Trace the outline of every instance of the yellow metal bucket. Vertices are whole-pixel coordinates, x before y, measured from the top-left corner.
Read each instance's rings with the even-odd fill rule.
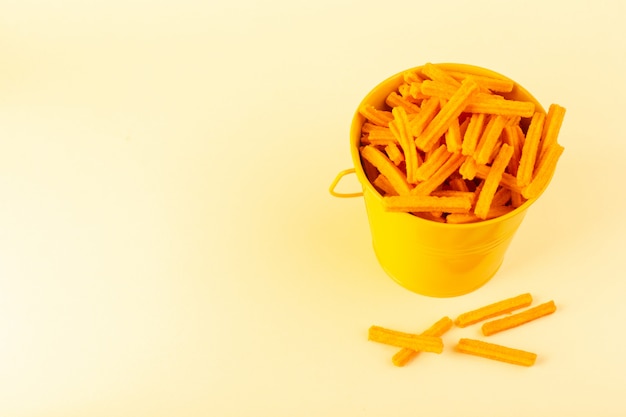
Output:
[[[510,213],[490,220],[466,224],[449,224],[427,220],[410,214],[386,211],[383,205],[382,197],[368,180],[361,163],[359,148],[361,129],[364,119],[357,111],[352,121],[350,136],[350,148],[354,168],[340,172],[330,186],[331,194],[338,197],[348,197],[363,196],[371,233],[374,251],[381,266],[388,275],[405,288],[419,294],[436,297],[450,297],[462,295],[476,290],[490,280],[499,269],[509,246],[528,209],[537,198],[529,200]],[[403,71],[382,82],[365,97],[361,104],[369,104],[382,109],[388,93],[396,90],[403,81]],[[363,191],[347,194],[339,193],[335,189],[342,177],[352,173],[356,174]],[[437,64],[446,69],[502,78],[508,78],[487,69],[463,64]],[[538,101],[522,87],[516,83],[512,93],[505,94],[506,98],[535,102],[537,110],[545,111]]]

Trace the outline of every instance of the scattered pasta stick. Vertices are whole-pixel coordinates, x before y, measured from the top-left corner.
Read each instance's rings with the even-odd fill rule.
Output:
[[[429,328],[420,334],[422,336],[429,336],[440,337],[448,331],[453,326],[453,321],[449,317],[445,316],[434,324]],[[405,366],[410,361],[418,355],[420,351],[416,351],[409,348],[401,348],[392,358],[393,364],[399,367]]]
[[[368,340],[403,348],[407,348],[416,351],[421,351],[437,353],[441,353],[443,350],[443,343],[441,337],[431,336],[425,336],[401,332],[378,326],[370,326],[368,334]]]
[[[513,328],[537,319],[553,313],[556,311],[556,307],[553,301],[549,301],[521,312],[499,319],[484,323],[482,327],[482,331],[485,336],[489,336],[499,332]]]
[[[416,170],[415,175],[415,179],[418,181],[424,181],[429,178],[448,160],[451,155],[447,150],[447,145],[441,145],[433,152],[428,156],[420,167]]]
[[[528,293],[520,295],[491,304],[459,315],[455,321],[456,326],[463,328],[481,321],[514,311],[514,310],[529,306],[532,302],[532,296]]]
[[[424,151],[428,151],[445,132],[448,128],[454,118],[458,118],[465,108],[475,92],[479,89],[479,85],[470,78],[464,81],[455,93],[440,111],[426,127],[422,133],[416,137],[416,146]]]
[[[478,145],[477,152],[475,159],[477,163],[482,164],[488,163],[507,121],[506,116],[496,115],[492,115],[488,122]]]
[[[520,186],[525,186],[530,183],[534,170],[542,132],[545,119],[545,114],[541,112],[535,112],[531,120],[522,150],[517,176],[518,182]]]
[[[390,111],[379,110],[374,107],[370,105],[364,105],[360,106],[358,110],[360,114],[372,123],[379,126],[388,127],[388,123],[394,119]]]
[[[556,104],[551,104],[546,117],[545,127],[542,133],[540,155],[544,155],[547,149],[551,146],[557,143],[557,138],[565,115],[566,109]]]
[[[564,150],[562,146],[558,144],[555,144],[549,147],[539,162],[535,175],[531,183],[522,190],[522,194],[525,198],[529,199],[538,197],[547,185],[554,172],[559,159]]]
[[[382,175],[386,176],[396,191],[400,195],[406,195],[410,193],[410,187],[406,180],[405,176],[399,168],[382,152],[370,145],[361,148],[361,156],[368,161],[374,166],[375,166]]]
[[[458,154],[453,154],[431,177],[415,186],[410,193],[414,195],[428,195],[446,181],[447,178],[459,169],[465,158],[465,156]]]
[[[485,342],[478,340],[461,338],[455,349],[459,352],[517,365],[526,366],[531,366],[535,363],[537,355],[534,353],[508,347],[496,344]]]
[[[398,196],[389,196],[383,197],[383,203],[386,210],[397,212],[432,212],[459,213],[468,213],[472,206],[472,202],[471,198],[464,195],[445,197],[440,197],[429,195],[402,195]]]
[[[508,164],[513,152],[513,148],[506,144],[504,144],[501,149],[492,166],[489,173],[486,178],[483,188],[480,193],[474,211],[477,216],[481,218],[486,219],[490,206],[491,208],[492,201],[503,174]]]

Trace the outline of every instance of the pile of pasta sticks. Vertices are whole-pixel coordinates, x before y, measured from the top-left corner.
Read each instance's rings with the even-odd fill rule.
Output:
[[[418,334],[398,331],[375,325],[370,327],[368,333],[368,340],[401,348],[392,357],[393,364],[399,367],[405,366],[421,352],[442,353],[444,348],[442,336],[454,326],[461,328],[483,322],[481,329],[484,336],[490,336],[496,333],[515,328],[555,312],[557,308],[553,300],[530,308],[533,299],[530,293],[526,293],[499,301],[459,315],[454,321],[446,315],[429,328]],[[459,352],[517,365],[526,366],[533,366],[537,357],[536,353],[475,339],[461,338],[454,349]],[[516,313],[512,312],[522,309]]]
[[[359,112],[364,118],[359,149],[364,170],[369,180],[383,197],[386,210],[410,213],[431,220],[450,223],[467,223],[490,219],[510,212],[528,200],[539,196],[548,184],[564,149],[557,140],[566,109],[557,104],[551,104],[547,114],[530,101],[519,101],[505,98],[516,86],[511,80],[446,70],[444,66],[428,63],[421,68],[404,72],[402,84],[386,97],[384,109],[364,104],[359,107]]]

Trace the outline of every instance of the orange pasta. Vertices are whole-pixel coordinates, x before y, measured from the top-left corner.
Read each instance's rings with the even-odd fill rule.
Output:
[[[506,362],[512,364],[524,366],[533,366],[538,356],[534,353],[478,340],[463,338],[461,338],[455,349],[460,352],[499,361]]]
[[[510,312],[528,306],[532,303],[532,297],[530,293],[525,293],[518,296],[499,301],[471,311],[459,315],[455,321],[455,324],[459,327],[466,327],[472,324]]]
[[[499,332],[513,328],[545,316],[553,313],[557,310],[554,301],[549,301],[521,312],[499,319],[487,322],[482,327],[482,331],[485,336],[489,336]]]
[[[512,81],[502,77],[470,74],[459,70],[450,71],[446,65],[428,63],[423,66],[403,73],[399,86],[384,97],[384,102],[380,107],[361,105],[358,112],[365,118],[360,143],[361,160],[368,179],[371,183],[378,181],[377,189],[387,196],[430,196],[433,192],[449,189],[467,188],[477,192],[472,213],[447,212],[436,210],[428,214],[420,209],[405,212],[439,222],[460,223],[487,220],[508,213],[541,194],[551,179],[564,148],[556,141],[566,112],[563,107],[552,103],[547,113],[533,101],[514,100],[519,96]],[[495,192],[505,187],[510,195],[504,204],[495,199]],[[389,204],[388,209],[397,210],[399,206]],[[380,174],[388,180],[379,179]]]
[[[429,328],[420,334],[422,336],[429,336],[440,337],[448,331],[453,326],[453,321],[449,317],[445,316],[434,324]],[[419,351],[416,351],[409,348],[401,348],[392,358],[393,364],[400,367],[404,366],[419,354]]]
[[[441,353],[443,350],[443,343],[440,337],[412,334],[389,329],[379,326],[370,326],[368,334],[368,340],[393,346],[403,348],[407,348],[416,351],[420,351],[436,353]]]

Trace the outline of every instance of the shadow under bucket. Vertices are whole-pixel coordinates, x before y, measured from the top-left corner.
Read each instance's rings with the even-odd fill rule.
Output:
[[[490,280],[501,266],[506,252],[528,209],[537,198],[530,199],[514,210],[502,216],[479,222],[463,224],[448,224],[425,219],[408,213],[390,212],[385,209],[382,197],[366,176],[361,160],[359,149],[362,126],[365,120],[357,110],[352,121],[350,136],[350,148],[354,169],[345,170],[338,174],[330,188],[331,194],[338,197],[363,196],[372,238],[373,248],[380,264],[386,273],[403,287],[418,294],[435,297],[454,297],[474,291]],[[403,71],[382,82],[365,97],[360,105],[369,104],[380,109],[385,107],[385,98],[403,83]],[[354,172],[362,188],[362,193],[341,194],[334,190],[341,177]],[[488,69],[462,64],[438,64],[441,68],[497,78],[509,79]],[[509,99],[534,102],[538,111],[545,111],[538,101],[516,82],[513,91],[502,95]],[[417,67],[407,71],[421,69]]]

